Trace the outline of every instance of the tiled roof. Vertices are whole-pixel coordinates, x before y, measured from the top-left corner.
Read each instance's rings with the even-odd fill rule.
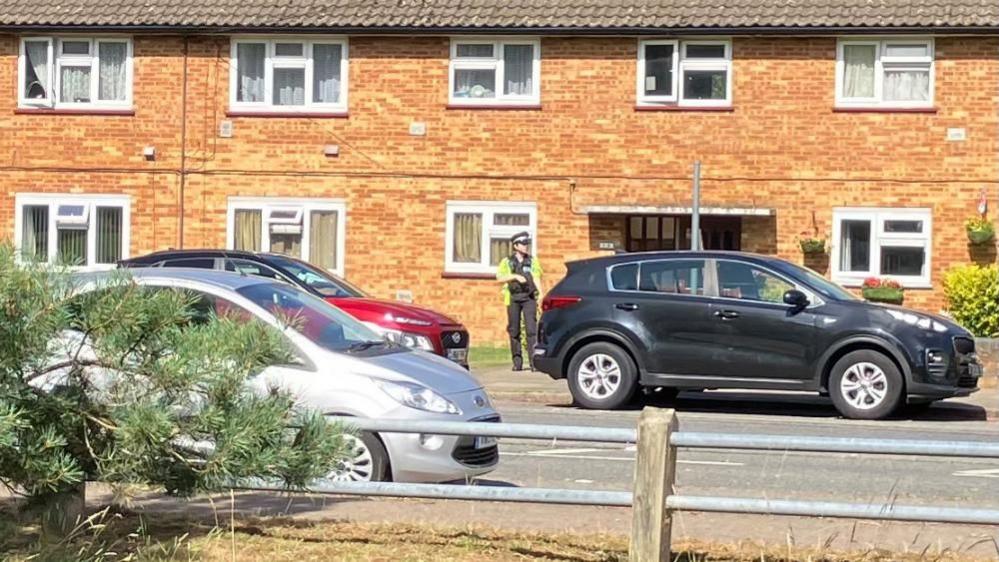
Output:
[[[1,0],[0,5],[0,26],[204,27],[209,28],[367,28],[444,29],[475,28],[612,30],[617,29],[689,28],[751,29],[756,28],[966,28],[999,27],[999,1],[991,0],[321,0]]]

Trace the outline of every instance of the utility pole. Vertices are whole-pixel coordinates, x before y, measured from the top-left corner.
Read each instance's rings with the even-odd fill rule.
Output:
[[[701,163],[699,160],[694,162],[693,183],[693,195],[691,225],[691,235],[690,248],[695,251],[701,249],[700,232],[700,187]]]

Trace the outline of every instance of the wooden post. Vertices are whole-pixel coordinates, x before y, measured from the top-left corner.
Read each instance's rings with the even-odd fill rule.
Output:
[[[645,407],[639,418],[637,436],[637,451],[633,495],[633,519],[631,531],[630,562],[669,562],[671,558],[670,550],[672,514],[666,505],[666,497],[672,493],[675,479],[676,447],[669,443],[670,435],[678,428],[674,410]]]

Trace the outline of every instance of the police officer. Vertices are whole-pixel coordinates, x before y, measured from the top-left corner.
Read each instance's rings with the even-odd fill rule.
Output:
[[[526,330],[527,348],[530,366],[533,370],[533,349],[536,341],[537,325],[537,300],[539,296],[542,273],[540,262],[528,253],[531,241],[529,232],[524,231],[511,236],[512,254],[499,263],[496,279],[503,284],[502,292],[507,310],[507,330],[510,337],[511,351],[514,371],[523,371],[523,362],[521,336],[521,317],[523,317]]]

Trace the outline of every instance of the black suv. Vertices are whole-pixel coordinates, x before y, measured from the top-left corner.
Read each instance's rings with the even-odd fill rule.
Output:
[[[920,404],[975,392],[982,372],[971,333],[947,319],[906,309],[866,302],[810,270],[773,257],[734,252],[659,252],[619,255],[567,263],[567,276],[546,295],[533,364],[554,379],[566,378],[575,401],[584,407],[612,409],[627,403],[640,385],[666,390],[731,388],[812,391],[828,394],[844,417],[878,419],[890,415],[901,403]]]

